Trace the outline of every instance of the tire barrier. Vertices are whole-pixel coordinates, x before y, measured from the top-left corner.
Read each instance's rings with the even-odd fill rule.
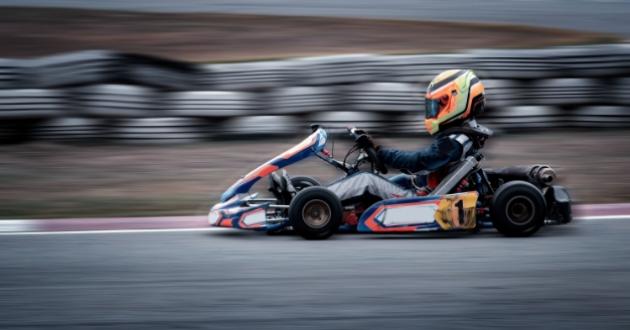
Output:
[[[487,98],[486,106],[488,110],[497,110],[504,107],[522,104],[527,104],[528,100],[525,98],[524,94],[526,90],[526,84],[521,81],[508,79],[483,79],[483,83],[486,90],[486,100]]]
[[[199,74],[200,76],[200,84],[204,90],[230,91],[240,91],[261,90],[288,86],[291,78],[294,74],[292,67],[283,61],[267,61],[265,62],[233,63],[223,64],[210,64],[201,66]]]
[[[424,117],[424,113],[417,113],[407,113],[399,115],[393,117],[386,123],[387,125],[385,128],[392,132],[399,134],[406,135],[416,135],[420,132],[425,132],[424,122],[423,121]]]
[[[291,115],[312,113],[330,111],[335,109],[339,109],[341,94],[341,90],[326,86],[296,86],[294,87],[289,87],[273,90],[264,96],[265,108],[268,113],[274,114]]]
[[[620,105],[630,106],[630,77],[624,78],[616,80],[611,83],[609,87],[609,92],[603,95],[608,98],[614,102],[615,104]]]
[[[424,102],[420,102],[423,98],[423,93],[424,89],[417,84],[403,83],[365,83],[348,86],[344,90],[345,97],[344,101],[348,109],[355,111],[378,112],[424,112]]]
[[[16,90],[6,89],[0,91],[0,120],[25,120],[29,119],[36,120],[62,116],[66,108],[65,95],[59,91],[55,90],[39,89],[18,89]]]
[[[501,131],[508,130],[512,130],[536,128],[546,128],[568,126],[569,124],[566,120],[570,118],[570,113],[564,111],[559,107],[531,105],[529,106],[515,106],[502,108],[500,111],[490,111],[483,117],[483,123],[490,127],[497,128]]]
[[[217,91],[190,91],[186,92],[178,92],[167,94],[165,102],[166,110],[170,115],[188,117],[217,118],[225,118],[250,115],[254,114],[254,108],[255,102],[251,93],[241,92]]]
[[[244,137],[253,135],[276,136],[290,135],[306,129],[306,125],[295,116],[273,116],[269,115],[259,116],[256,115],[252,116],[231,118],[227,120],[214,130],[214,137]]]
[[[23,88],[26,84],[25,85],[26,75],[26,67],[23,61],[17,60],[12,60],[0,59],[0,89],[10,89]]]
[[[425,86],[438,74],[445,70],[461,68],[468,68],[470,60],[468,55],[462,54],[430,54],[428,55],[413,55],[391,56],[382,56],[381,60],[383,75],[383,81],[392,82],[419,83]]]
[[[306,116],[307,122],[312,123],[318,123],[332,132],[345,132],[349,125],[354,125],[375,133],[385,133],[389,132],[385,129],[388,125],[388,119],[386,114],[370,112],[337,111],[336,111],[330,111],[328,112],[314,113],[310,115]]]
[[[153,118],[144,118],[122,119],[114,121],[110,124],[110,136],[114,139],[121,142],[133,144],[156,143],[189,143],[203,140],[207,138],[208,132],[203,122],[199,120],[188,118],[166,117],[157,117]]]
[[[105,83],[113,81],[119,77],[124,61],[122,56],[116,53],[107,51],[84,51],[52,56],[27,61],[27,79],[28,87],[41,88],[58,88],[63,87]]]
[[[14,141],[16,136],[55,141],[96,140],[113,140],[133,143],[154,142],[183,142],[255,135],[277,136],[304,132],[310,123],[318,123],[335,131],[354,125],[382,134],[423,134],[424,90],[429,81],[442,70],[457,68],[472,68],[483,81],[487,90],[487,110],[479,120],[496,130],[505,132],[543,127],[550,128],[582,127],[601,128],[630,127],[630,44],[510,50],[482,49],[453,54],[391,55],[358,54],[240,63],[194,64],[110,51],[84,51],[26,60],[0,59],[0,141]]]
[[[198,70],[195,65],[148,56],[131,54],[122,54],[122,66],[120,75],[113,81],[128,84],[142,85],[161,89],[178,91],[193,90],[198,86]]]
[[[161,104],[158,99],[159,94],[155,90],[148,87],[133,85],[123,85],[107,84],[105,85],[94,85],[81,88],[74,91],[80,113],[89,116],[109,118],[140,117],[144,117],[161,116],[161,109],[157,106]]]
[[[578,127],[609,127],[613,128],[626,127],[630,127],[630,108],[618,106],[590,106],[576,109],[572,114],[572,125]]]
[[[613,76],[626,75],[630,74],[630,49],[628,44],[613,45],[581,46],[556,48],[551,50],[557,54],[552,58],[553,63],[557,66],[556,73],[562,74],[557,77],[571,77],[575,78],[582,77],[600,77],[604,78]]]
[[[66,117],[64,118],[55,118],[38,123],[34,129],[33,134],[36,139],[41,140],[59,142],[80,142],[101,141],[106,137],[105,124],[102,120],[94,118],[76,117]]]
[[[314,57],[305,58],[289,61],[289,65],[294,66],[297,80],[302,85],[334,85],[375,81],[379,81],[379,78],[383,76],[383,63],[380,57],[376,55],[366,54],[354,54],[350,55],[345,55]]]
[[[523,93],[523,98],[534,104],[545,105],[566,106],[597,103],[602,101],[602,95],[604,95],[604,86],[593,79],[573,78],[557,78],[555,79],[544,79],[534,81]]]
[[[536,50],[499,50],[485,49],[468,52],[470,57],[465,64],[465,66],[472,69],[479,75],[491,79],[516,79],[520,80],[553,78],[557,76],[557,66],[551,59],[555,53],[552,49]]]

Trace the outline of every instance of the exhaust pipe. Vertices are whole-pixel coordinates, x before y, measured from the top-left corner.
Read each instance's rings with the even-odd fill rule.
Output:
[[[550,166],[546,165],[535,165],[531,167],[529,172],[529,176],[541,184],[547,186],[551,185],[556,178],[556,172]]]
[[[537,164],[539,165],[521,166],[515,166],[492,170],[490,169],[485,171],[489,176],[506,181],[521,180],[529,182],[540,187],[550,186],[556,181],[556,173],[554,169],[547,165]]]

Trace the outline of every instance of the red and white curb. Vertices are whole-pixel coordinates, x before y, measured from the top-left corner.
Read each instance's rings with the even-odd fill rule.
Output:
[[[615,219],[626,220],[630,219],[630,203],[619,203],[615,204],[581,204],[573,206],[574,219],[579,220],[600,220]]]
[[[198,216],[143,217],[111,218],[85,218],[63,219],[46,219],[0,220],[0,235],[13,235],[26,234],[30,235],[43,234],[67,234],[90,233],[126,233],[149,232],[180,232],[203,231],[225,231],[231,229],[225,228],[209,227],[205,215]],[[620,204],[585,204],[573,206],[574,219],[582,221],[597,220],[630,220],[630,202]]]

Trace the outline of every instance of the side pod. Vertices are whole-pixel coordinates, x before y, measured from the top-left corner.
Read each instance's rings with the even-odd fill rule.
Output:
[[[437,196],[416,197],[401,199],[391,199],[378,202],[365,211],[359,220],[358,232],[411,232],[434,231],[461,230],[474,229],[476,225],[476,204],[478,196],[478,192],[466,192],[462,193]]]

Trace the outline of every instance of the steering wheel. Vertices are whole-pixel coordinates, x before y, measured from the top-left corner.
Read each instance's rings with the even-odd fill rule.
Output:
[[[379,172],[383,174],[387,174],[388,170],[386,166],[381,162],[377,155],[377,153],[373,146],[363,142],[363,140],[367,139],[367,134],[365,131],[355,128],[349,128],[348,130],[353,137],[357,145],[365,151],[370,161],[373,165],[375,169]]]

